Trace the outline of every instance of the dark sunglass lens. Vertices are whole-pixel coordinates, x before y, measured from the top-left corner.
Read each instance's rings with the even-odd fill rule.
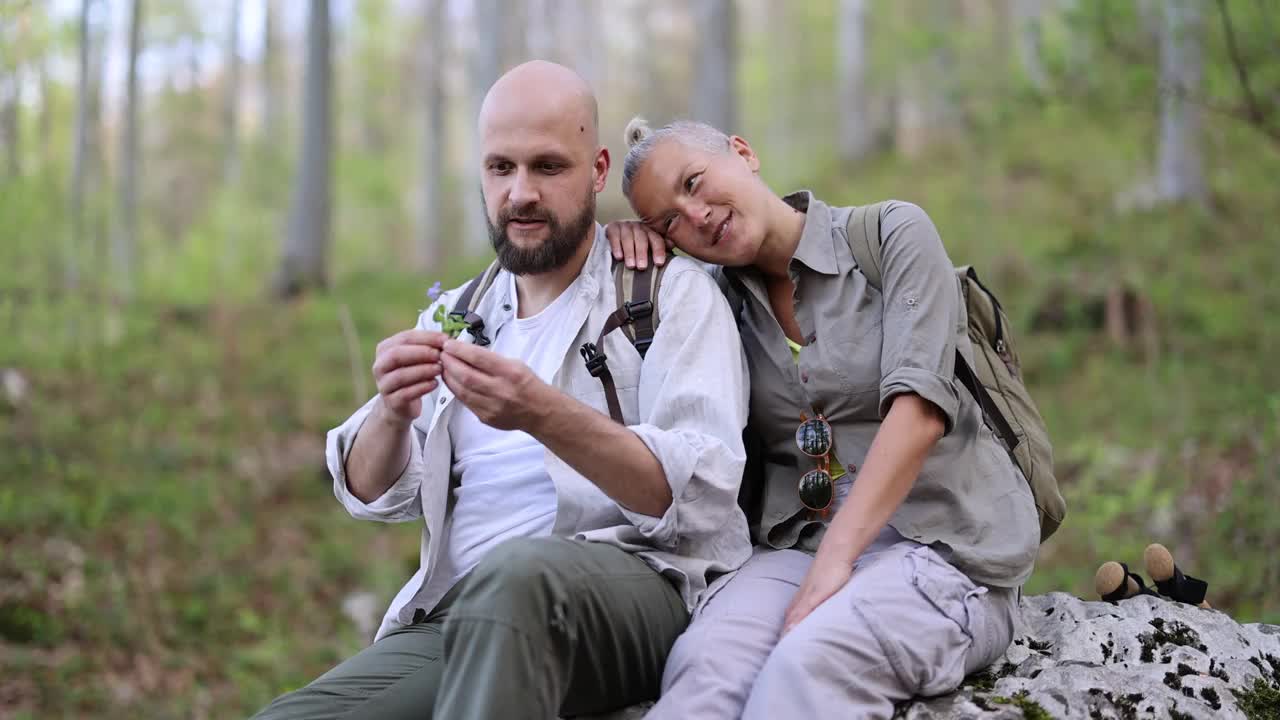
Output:
[[[828,473],[822,470],[812,470],[804,475],[800,480],[798,490],[801,501],[808,508],[814,510],[824,510],[831,504],[833,497],[833,481]]]
[[[830,425],[822,419],[811,419],[801,424],[796,430],[796,442],[801,451],[810,457],[819,457],[829,452],[832,446]]]

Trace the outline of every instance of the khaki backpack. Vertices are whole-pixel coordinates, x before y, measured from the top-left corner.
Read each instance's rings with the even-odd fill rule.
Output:
[[[1066,506],[1054,474],[1052,451],[1047,429],[1021,378],[1020,364],[1007,316],[997,298],[981,283],[973,267],[964,266],[955,268],[968,314],[968,332],[977,369],[971,368],[958,349],[955,361],[956,374],[981,407],[988,426],[996,433],[1027,480],[1034,497],[1039,517],[1042,543],[1057,530],[1066,515]],[[884,202],[853,208],[845,227],[846,239],[860,270],[874,288],[882,290],[880,216]]]
[[[603,352],[604,338],[616,329],[621,329],[643,359],[653,339],[659,323],[658,302],[660,285],[666,266],[656,267],[651,263],[643,270],[626,267],[622,262],[614,261],[612,268],[618,307],[607,319],[595,343],[589,342],[583,344],[579,351],[590,373],[602,382],[610,415],[616,422],[625,425],[616,388],[607,364],[607,357]],[[476,345],[487,346],[491,341],[484,333],[484,322],[476,311],[485,292],[490,288],[500,269],[496,259],[488,268],[470,282],[459,296],[450,314],[466,323]]]

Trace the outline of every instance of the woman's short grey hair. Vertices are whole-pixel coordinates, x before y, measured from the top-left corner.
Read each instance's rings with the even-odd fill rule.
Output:
[[[666,139],[676,139],[688,147],[712,153],[725,153],[730,149],[730,140],[728,135],[714,127],[703,122],[684,120],[674,121],[655,130],[641,117],[636,116],[628,124],[624,132],[628,150],[623,164],[622,189],[624,196],[630,197],[631,185],[640,168],[647,162],[654,148]]]

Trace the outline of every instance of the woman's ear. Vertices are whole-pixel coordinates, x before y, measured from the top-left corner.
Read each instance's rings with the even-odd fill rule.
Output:
[[[736,135],[730,136],[730,151],[734,154],[742,158],[747,164],[749,169],[754,173],[758,173],[760,168],[760,162],[758,157],[747,141],[743,138]]]

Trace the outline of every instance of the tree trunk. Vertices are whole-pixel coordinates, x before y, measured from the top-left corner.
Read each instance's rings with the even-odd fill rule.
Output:
[[[501,39],[500,52],[500,70],[513,67],[529,59],[529,50],[527,33],[532,9],[527,2],[518,3],[512,2],[505,2],[500,5],[502,20],[494,37]]]
[[[1091,70],[1092,48],[1091,39],[1094,27],[1087,8],[1082,8],[1080,0],[1057,0],[1058,11],[1066,21],[1067,44],[1065,62],[1067,72],[1078,78],[1076,82],[1087,82]]]
[[[559,62],[560,54],[556,45],[557,34],[555,29],[558,18],[555,12],[557,8],[554,0],[529,0],[526,9],[527,14],[526,37],[529,58],[546,60]]]
[[[52,137],[53,114],[54,112],[52,95],[53,91],[53,84],[49,76],[48,59],[43,57],[38,60],[37,70],[39,78],[40,100],[37,122],[40,152],[40,160],[42,167],[49,165]]]
[[[223,119],[224,154],[223,177],[224,183],[231,184],[237,179],[239,171],[239,110],[241,77],[240,32],[241,0],[231,0],[226,50],[227,65],[224,92]]]
[[[870,148],[872,133],[869,110],[870,98],[866,81],[867,61],[867,35],[866,30],[867,8],[866,0],[841,0],[839,9],[837,45],[839,93],[839,146],[842,159],[846,162],[854,162],[864,157]]]
[[[488,90],[501,73],[502,49],[498,40],[506,34],[502,30],[504,14],[499,0],[473,0],[471,21],[475,24],[473,35],[476,39],[469,70],[469,81],[472,104],[473,149],[467,159],[466,186],[463,190],[465,211],[463,253],[473,256],[484,254],[490,247],[485,221],[486,211],[480,190],[481,148],[477,122],[481,105]]]
[[[700,37],[694,71],[693,94],[690,105],[690,112],[693,119],[706,122],[727,133],[740,131],[737,125],[737,21],[734,0],[701,0],[695,8],[698,14],[696,26]]]
[[[953,85],[953,74],[950,70],[951,51],[942,43],[956,21],[955,6],[934,4],[920,0],[913,2],[899,0],[894,6],[901,27],[927,32],[934,39],[928,48],[910,50],[898,68],[896,85],[894,146],[898,153],[909,159],[919,158],[928,146],[947,135],[955,125],[955,109],[948,94]]]
[[[16,177],[21,174],[20,139],[21,132],[19,106],[22,86],[20,72],[14,71],[0,86],[0,143],[6,147],[6,174],[10,177]]]
[[[284,84],[281,82],[278,44],[279,40],[276,33],[276,0],[264,0],[264,14],[261,87],[262,87],[263,129],[267,147],[278,147],[281,133],[281,123],[280,102]]]
[[[1037,93],[1045,93],[1048,88],[1048,74],[1043,62],[1043,41],[1042,34],[1043,0],[1015,0],[1014,8],[1015,40],[1020,66],[1027,82]]]
[[[303,102],[303,130],[288,227],[281,263],[272,288],[278,297],[292,297],[311,287],[324,287],[326,283],[326,259],[331,233],[332,67],[330,34],[331,28],[329,0],[310,0]]]
[[[144,0],[133,0],[130,22],[124,115],[124,130],[121,143],[120,206],[112,244],[112,263],[118,286],[125,297],[132,295],[135,249],[137,245],[137,194],[139,151],[139,139],[137,62],[141,46]]]
[[[1170,202],[1188,201],[1203,202],[1206,194],[1201,148],[1201,125],[1200,108],[1190,100],[1200,94],[1203,68],[1201,41],[1202,19],[1199,0],[1166,0],[1163,6],[1163,24],[1160,40],[1160,133],[1158,151],[1157,188],[1161,199]]]
[[[600,3],[596,0],[558,0],[561,38],[559,45],[566,54],[566,61],[597,93],[601,92],[606,70],[600,11]]]
[[[86,213],[86,245],[83,249],[82,256],[84,267],[96,268],[107,266],[109,249],[109,215],[111,200],[104,192],[108,185],[104,148],[103,100],[107,66],[110,8],[106,2],[95,2],[97,21],[90,25],[89,95],[87,124]],[[104,274],[93,273],[83,276],[87,286],[91,286],[96,281],[100,287],[107,278]]]
[[[387,108],[389,99],[403,94],[396,92],[390,79],[394,72],[391,54],[386,45],[386,37],[393,21],[389,0],[362,0],[354,23],[356,27],[353,40],[355,76],[354,81],[358,106],[356,116],[360,151],[376,157],[386,157],[391,140]]]
[[[424,93],[427,101],[422,163],[423,180],[417,261],[419,268],[425,271],[435,268],[442,257],[442,242],[445,226],[443,209],[444,141],[446,109],[444,87],[445,0],[428,0],[426,9],[425,64],[423,71],[426,85]]]
[[[71,183],[71,189],[69,195],[71,230],[68,243],[65,273],[65,283],[69,291],[78,289],[80,282],[80,254],[85,246],[85,201],[89,154],[91,77],[90,72],[90,47],[89,16],[93,4],[92,0],[81,0],[78,24],[78,53],[76,118]]]
[[[660,61],[656,47],[652,16],[654,12],[654,4],[647,2],[635,2],[630,5],[628,23],[635,43],[629,55],[631,83],[629,87],[632,107],[644,109],[644,115],[652,122],[661,122],[667,118],[661,107],[662,88],[659,83],[657,66]],[[605,138],[611,142],[615,138],[605,132]]]

